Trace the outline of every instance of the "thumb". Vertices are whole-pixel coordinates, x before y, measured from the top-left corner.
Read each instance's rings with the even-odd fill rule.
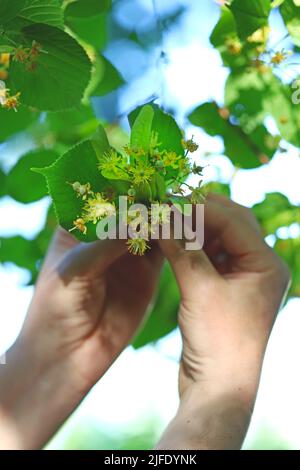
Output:
[[[77,276],[94,276],[101,275],[112,264],[120,257],[126,253],[127,249],[125,241],[121,240],[106,240],[89,243],[80,243],[74,239],[74,237],[60,227],[55,234],[46,258],[42,273],[51,269],[55,269],[66,282]]]
[[[159,241],[160,249],[169,262],[172,268],[176,278],[183,298],[190,298],[195,296],[195,291],[198,292],[206,288],[208,282],[219,280],[219,275],[207,256],[204,251],[200,247],[196,250],[189,250],[187,245],[185,239],[177,240],[176,241],[173,236],[169,240],[164,239]],[[190,218],[184,217],[185,230],[184,231],[186,235],[189,230],[189,226],[192,226],[192,215]]]

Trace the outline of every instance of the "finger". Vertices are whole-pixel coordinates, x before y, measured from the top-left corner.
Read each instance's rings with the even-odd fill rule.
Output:
[[[149,263],[149,264],[154,271],[160,271],[164,261],[164,256],[160,248],[159,244],[155,241],[150,244],[150,248],[145,254],[145,259],[147,259]]]
[[[194,250],[187,250],[185,240],[176,240],[172,238],[167,240],[160,240],[159,244],[162,252],[169,262],[175,274],[180,290],[183,297],[189,297],[195,292],[195,288],[202,290],[206,286],[208,282],[214,282],[219,279],[219,275],[210,261],[202,249]]]
[[[98,241],[85,244],[80,244],[69,251],[58,265],[57,270],[62,278],[67,282],[72,278],[86,276],[95,277],[102,274],[119,258],[124,255],[127,251],[126,241],[122,240],[108,240]]]
[[[212,201],[218,202],[228,207],[233,207],[231,206],[235,205],[235,202],[230,199],[229,197],[219,194],[213,193],[209,193],[206,197],[206,199],[208,199]]]
[[[43,269],[47,269],[50,268],[58,262],[66,253],[79,244],[79,242],[68,232],[59,226],[54,233],[52,240],[50,244],[44,264]]]
[[[259,271],[265,269],[265,265],[272,253],[257,228],[257,222],[249,210],[234,203],[225,205],[222,201],[216,203],[216,199],[208,198],[205,205],[205,223],[206,239],[213,238],[217,238],[221,241],[223,250],[229,255],[236,260],[236,268],[241,269]]]
[[[218,272],[218,273],[222,275],[230,271],[230,259],[224,251],[222,247],[221,241],[217,238],[212,238],[211,242],[206,243],[204,247],[204,251],[215,268]]]
[[[251,222],[252,226],[256,229],[259,234],[263,235],[263,233],[262,229],[254,215],[252,211],[248,208],[235,202],[226,196],[218,194],[213,193],[209,193],[207,197],[207,200],[218,203],[223,206],[225,206],[230,209],[238,211],[241,218],[245,219]]]
[[[98,241],[86,244],[78,241],[67,231],[60,227],[55,232],[49,248],[41,274],[41,276],[46,275],[49,270],[55,268],[60,272],[60,275],[66,278],[85,275],[89,274],[93,275],[100,274],[112,263],[119,257],[126,253],[126,241],[112,240]]]

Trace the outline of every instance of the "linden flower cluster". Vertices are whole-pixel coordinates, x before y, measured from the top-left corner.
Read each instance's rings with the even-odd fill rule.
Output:
[[[94,193],[91,189],[90,183],[84,184],[79,183],[81,182],[75,182],[71,185],[77,196],[78,197],[85,201],[82,212],[81,216],[77,218],[74,222],[74,227],[69,231],[78,230],[85,235],[87,234],[87,228],[86,224],[89,222],[96,224],[102,219],[116,214],[116,209],[114,204],[110,202],[100,193]]]
[[[11,96],[7,87],[6,89],[6,85],[4,81],[0,80],[0,105],[5,108],[8,109],[12,109],[16,111],[17,111],[17,107],[19,106],[19,102],[20,92],[15,95]]]
[[[5,80],[7,80],[8,76],[8,71],[10,64],[10,54],[6,53],[2,53],[0,56],[0,105],[7,109],[12,109],[16,111],[19,103],[20,92],[15,95],[10,95],[10,90],[6,86]]]
[[[237,34],[233,35],[229,35],[225,38],[224,45],[226,52],[233,56],[243,56],[243,58],[249,61],[250,70],[254,67],[259,73],[264,74],[268,72],[273,68],[282,64],[294,53],[286,49],[276,50],[269,49],[267,43],[271,30],[270,26],[266,25],[256,30],[242,42],[241,41]],[[222,4],[228,4],[225,0]],[[254,46],[249,49],[249,45]]]
[[[36,69],[37,65],[37,59],[40,53],[41,52],[42,52],[46,53],[47,52],[42,50],[42,45],[36,41],[34,40],[32,43],[31,47],[26,47],[20,46],[16,48],[13,54],[13,61],[18,62],[25,64],[26,70],[28,71],[32,71]]]
[[[284,62],[288,59],[288,57],[292,55],[294,53],[291,51],[287,51],[283,49],[280,51],[275,52],[272,56],[270,60],[271,64],[278,65]]]
[[[10,90],[6,86],[5,80],[7,80],[8,76],[8,71],[10,64],[10,54],[6,53],[2,53],[0,56],[0,104],[3,108],[16,110],[19,105],[19,101],[20,93],[14,95],[10,95]]]
[[[10,91],[7,87],[5,82],[9,77],[9,69],[11,61],[21,63],[25,65],[26,70],[30,72],[35,70],[37,66],[37,59],[39,55],[42,50],[42,46],[35,41],[33,41],[31,47],[26,47],[20,46],[16,48],[12,54],[8,53],[0,53],[0,105],[7,109],[17,111],[17,109],[20,104],[20,97],[21,93],[19,92],[14,95],[10,95]]]
[[[0,53],[0,80],[6,80],[8,77],[8,70],[10,63],[10,54],[6,53],[2,53],[1,55]]]
[[[152,233],[153,225],[161,225],[169,223],[171,210],[168,204],[172,204],[172,196],[184,195],[183,186],[187,187],[191,192],[190,201],[194,203],[202,202],[201,188],[193,188],[184,182],[190,174],[202,175],[203,168],[196,164],[192,165],[189,159],[189,154],[198,151],[198,145],[192,140],[182,140],[182,149],[180,153],[163,149],[158,140],[157,134],[153,133],[148,150],[139,149],[128,145],[120,152],[112,148],[99,159],[98,170],[113,188],[116,181],[120,180],[126,189],[127,193],[120,194],[110,188],[96,192],[89,182],[82,183],[78,182],[70,183],[77,197],[83,200],[82,212],[74,222],[71,231],[77,230],[86,235],[88,230],[88,223],[96,224],[103,219],[112,216],[124,217],[128,228],[139,228],[139,233],[145,234],[130,238],[127,243],[129,251],[136,255],[143,255],[148,248],[147,242]],[[141,202],[149,207],[147,219],[129,216],[129,212],[120,215],[118,211],[118,196],[126,196],[130,208],[135,203]],[[160,190],[156,190],[159,184]]]

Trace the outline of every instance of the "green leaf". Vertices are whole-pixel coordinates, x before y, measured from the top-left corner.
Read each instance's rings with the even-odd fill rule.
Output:
[[[13,53],[15,51],[15,47],[14,47],[7,45],[1,45],[0,48],[0,54],[5,53]]]
[[[125,171],[121,170],[116,171],[110,170],[102,170],[101,173],[103,177],[109,180],[111,180],[111,182],[115,181],[119,181],[119,180],[124,182],[127,178],[127,181],[130,181],[130,179]]]
[[[270,80],[267,82],[263,105],[266,112],[274,118],[282,138],[288,142],[296,146],[300,146],[300,110],[298,105],[294,104],[292,95],[294,92],[290,85],[283,84],[278,78],[272,75]],[[299,95],[296,89],[296,93]]]
[[[183,214],[187,216],[191,216],[191,210],[192,212],[191,206],[191,202],[189,198],[182,196],[177,196],[171,195],[173,196],[169,196],[169,199],[179,211]]]
[[[66,17],[78,17],[80,18],[85,17],[96,16],[111,9],[111,4],[112,4],[111,0],[76,0],[76,1],[69,3],[65,9],[65,13]]]
[[[154,104],[148,104],[153,108],[154,114],[152,125],[152,132],[157,134],[158,140],[162,148],[168,151],[173,151],[180,155],[184,155],[184,150],[182,144],[183,135],[180,129],[175,120],[171,115],[166,113],[158,106]],[[135,121],[142,107],[137,107],[129,116],[129,121],[132,129]]]
[[[96,153],[98,159],[99,159],[106,153],[110,150],[110,146],[106,133],[104,129],[101,125],[99,125],[97,130],[91,138],[90,141]]]
[[[136,193],[136,195],[135,197],[137,202],[140,203],[149,204],[149,200],[150,202],[152,199],[152,192],[150,184],[147,182],[136,185],[134,185],[134,189]]]
[[[36,247],[32,241],[19,236],[13,237],[0,237],[0,263],[4,263],[8,262],[13,263],[19,267],[29,270],[32,274],[36,276],[37,272],[37,267],[36,262],[40,255]]]
[[[97,50],[103,49],[107,42],[107,16],[105,13],[100,15],[91,17],[66,17],[66,24],[76,35],[79,38],[83,41],[93,46]]]
[[[286,0],[273,0],[272,3],[272,7],[273,9],[278,7],[283,4]],[[294,0],[296,1],[298,0]]]
[[[45,181],[37,174],[31,171],[31,167],[43,167],[51,165],[59,156],[58,154],[51,150],[36,150],[23,155],[7,176],[6,186],[7,190],[7,194],[19,202],[24,203],[30,203],[38,200],[47,195],[48,191]]]
[[[237,30],[236,29],[236,23],[233,15],[231,11],[227,8],[221,8],[221,16],[212,33],[210,37],[210,41],[212,45],[216,48],[223,46],[227,39],[231,37],[236,37]]]
[[[294,223],[300,223],[300,207],[293,205],[286,196],[280,193],[269,193],[262,202],[253,206],[253,210],[260,223],[264,230],[265,235],[276,234],[276,232],[279,228],[292,225]]]
[[[152,107],[146,104],[140,111],[134,122],[132,127],[131,138],[131,147],[137,149],[143,149],[144,151],[148,151],[150,145],[152,129],[152,125],[154,114]]]
[[[241,38],[245,39],[257,30],[262,27],[268,25],[268,19],[271,9],[271,0],[234,0],[231,4],[230,8],[235,18],[237,26],[238,33]]]
[[[24,104],[35,107],[42,110],[54,111],[63,110],[74,107],[79,103],[90,80],[91,64],[83,48],[69,35],[57,28],[43,24],[35,24],[31,25],[22,29],[24,40],[30,45],[34,39],[43,46],[37,58],[36,67],[32,70],[27,70],[26,65],[16,62],[11,63],[10,72],[10,88],[15,92],[22,91],[21,99]]]
[[[230,110],[231,114],[237,118],[242,126],[250,129],[254,128],[259,124],[263,123],[266,113],[266,109],[264,109],[264,102],[266,98],[266,83],[262,76],[257,70],[253,69],[254,70],[248,70],[241,73],[231,73],[227,80],[225,88],[225,105]]]
[[[24,5],[25,4],[25,0],[1,0],[0,3],[0,25],[4,25],[17,16],[17,15]]]
[[[153,122],[152,131],[158,134],[158,142],[161,143],[161,147],[169,151],[173,151],[179,155],[184,155],[184,150],[182,144],[183,134],[181,130],[177,124],[174,118],[169,114],[164,112],[162,109],[155,105],[153,105],[154,113],[155,111]]]
[[[230,185],[218,182],[216,182],[212,181],[202,186],[204,196],[210,193],[212,193],[219,194],[230,198],[231,196],[231,192]]]
[[[221,8],[221,16],[210,37],[210,41],[215,48],[217,48],[222,58],[224,65],[236,71],[240,71],[245,72],[246,67],[251,70],[251,66],[257,57],[257,46],[265,47],[265,42],[264,35],[256,41],[244,41],[238,36],[237,25],[233,13],[226,7]]]
[[[282,16],[288,30],[292,38],[294,43],[298,46],[300,46],[300,6],[295,4],[294,0],[285,0],[285,2],[281,5],[280,10]]]
[[[161,174],[157,173],[152,177],[150,184],[151,186],[152,197],[154,201],[159,201],[164,202],[166,199],[166,185],[164,177]]]
[[[157,341],[174,330],[177,326],[177,316],[179,307],[180,297],[178,286],[173,273],[169,265],[166,262],[160,280],[159,288],[156,300],[154,306],[146,323],[141,331],[133,341],[133,345],[135,349],[142,347],[150,342]]]
[[[24,28],[24,27],[32,25],[34,23],[39,23],[46,24],[57,27],[64,30],[64,21],[63,10],[59,0],[25,0],[25,3],[23,7],[16,17],[6,24],[6,29],[10,32],[6,34],[11,34],[12,31],[19,36],[15,38],[17,42],[21,42],[22,38],[18,32]]]
[[[94,147],[90,141],[86,141],[74,147],[57,160],[54,164],[49,167],[39,170],[46,178],[50,193],[53,200],[55,209],[60,225],[67,230],[72,229],[74,220],[78,218],[82,211],[84,203],[75,193],[71,184],[78,181],[82,184],[90,183],[91,189],[95,192],[101,192],[110,187],[109,182],[103,178],[97,169],[98,165],[98,159]],[[88,224],[88,235],[82,235],[77,231],[73,233],[77,238],[85,242],[97,240],[96,231],[96,226],[92,224]]]
[[[35,23],[42,23],[46,24],[60,28],[64,28],[64,22],[63,11],[59,0],[26,0],[24,6],[18,15],[20,18],[28,20]]]
[[[234,69],[239,69],[245,67],[247,62],[247,58],[241,49],[238,54],[232,54],[229,49],[227,45],[229,40],[235,44],[238,44],[238,48],[242,47],[237,34],[236,22],[232,13],[228,8],[221,8],[221,16],[212,33],[210,37],[210,41],[213,46],[218,50],[221,55],[224,65]]]
[[[299,106],[293,104],[292,94],[294,91],[290,85],[284,85],[273,73],[269,72],[261,74],[257,70],[248,71],[230,73],[227,81],[225,91],[225,104],[228,108],[233,116],[238,119],[239,124],[250,133],[258,124],[263,123],[266,116],[273,116],[282,138],[296,146],[300,146],[300,115]],[[268,138],[268,142],[272,145],[272,139]],[[274,145],[276,144],[277,136],[274,141]]]
[[[28,284],[32,284],[36,282],[38,276],[41,263],[47,251],[51,239],[56,228],[57,224],[53,208],[53,206],[50,206],[44,227],[33,240],[28,240],[20,236],[5,238],[0,238],[0,262],[4,263],[9,262],[14,264],[29,271],[31,275],[31,279]]]
[[[93,72],[92,79],[87,91],[87,96],[102,96],[107,94],[115,90],[125,83],[124,80],[118,71],[113,65],[110,61],[100,54],[97,54]]]
[[[276,8],[280,6],[281,5],[283,5],[281,4],[287,0],[273,0],[272,3],[272,8]]]
[[[94,112],[90,104],[85,106],[81,104],[74,109],[57,113],[48,113],[45,120],[44,125],[39,124],[35,132],[36,132],[35,137],[42,142],[43,142],[48,135],[51,142],[57,143],[62,143],[68,146],[68,147],[73,146],[80,141],[88,139],[97,129],[99,125],[99,121],[95,116]]]
[[[3,142],[17,133],[25,130],[40,117],[40,113],[33,111],[21,106],[18,110],[18,112],[14,112],[13,110],[9,111],[1,107],[0,108],[0,142]]]
[[[219,109],[215,102],[202,104],[192,112],[189,117],[190,122],[195,125],[203,128],[209,135],[214,136],[220,135],[224,141],[225,153],[236,166],[246,169],[256,168],[269,161],[274,155],[276,148],[270,148],[268,140],[271,136],[262,125],[255,128],[251,133],[246,133],[241,127],[231,123],[227,115],[222,117],[223,110]]]
[[[277,253],[288,265],[290,269],[292,276],[292,282],[289,294],[295,297],[300,297],[300,236],[299,238],[277,239],[277,241],[274,248]]]

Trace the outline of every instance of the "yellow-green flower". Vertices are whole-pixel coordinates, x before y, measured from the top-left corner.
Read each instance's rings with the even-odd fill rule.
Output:
[[[108,202],[100,193],[96,193],[93,197],[88,199],[85,204],[83,209],[84,213],[84,218],[86,221],[90,221],[95,224],[102,219],[106,217],[111,217],[109,216],[115,215],[116,211],[115,205]]]
[[[1,53],[0,56],[0,64],[6,67],[7,68],[9,67],[10,63],[10,54],[8,53]]]
[[[70,184],[77,195],[77,197],[81,197],[84,200],[86,200],[89,194],[93,194],[91,190],[91,186],[90,183],[85,184],[81,184],[81,183],[77,181],[75,182]]]
[[[3,106],[5,103],[6,102],[9,91],[10,90],[6,88],[6,86],[5,82],[1,80],[0,83],[0,104]]]
[[[125,154],[126,153],[129,157],[133,157],[138,158],[142,156],[145,156],[145,152],[143,149],[139,148],[133,148],[128,145],[124,147]]]
[[[16,111],[20,104],[20,97],[21,93],[19,92],[13,96],[11,96],[7,97],[6,101],[4,102],[3,107],[10,110],[10,109],[14,109],[12,110]]]
[[[83,218],[77,218],[73,223],[74,226],[73,227],[69,232],[71,232],[75,230],[78,230],[85,235],[86,235],[87,231],[86,222]]]
[[[190,164],[189,160],[186,158],[181,158],[179,162],[178,167],[181,173],[182,173],[186,175],[190,174],[191,171]]]
[[[130,167],[129,171],[132,178],[133,184],[137,185],[149,182],[151,178],[155,172],[154,168],[147,166],[138,165],[137,167]]]
[[[203,189],[199,187],[200,188],[193,189],[191,195],[190,199],[192,204],[200,204],[204,202]]]
[[[124,164],[124,158],[120,155],[114,150],[111,150],[111,151],[105,154],[104,155],[101,159],[99,163],[99,169],[105,171],[110,171],[117,172]]]
[[[242,44],[238,39],[234,38],[230,38],[226,40],[225,44],[228,52],[233,55],[238,55],[241,53],[242,49]]]
[[[175,182],[172,186],[172,191],[174,194],[178,194],[183,195],[184,193],[184,191],[182,187],[181,188],[181,183],[179,182]]]
[[[178,167],[178,164],[181,157],[176,154],[175,152],[171,151],[170,152],[166,152],[163,158],[163,162],[166,167],[171,167],[175,169],[179,168]]]
[[[281,51],[277,51],[271,58],[271,63],[277,65],[278,65],[285,61],[292,53],[293,52],[283,50]]]
[[[203,172],[203,170],[204,168],[200,166],[195,163],[194,164],[192,170],[193,174],[194,174],[202,176]]]
[[[182,140],[183,149],[184,147],[188,152],[193,153],[197,151],[199,147],[199,145],[195,142],[194,142],[193,138],[186,141],[184,140]]]
[[[143,256],[147,249],[150,248],[147,244],[147,241],[141,238],[132,238],[134,239],[130,239],[127,241],[128,251],[134,255]]]
[[[5,82],[1,80],[0,81],[0,105],[7,109],[13,109],[16,111],[20,103],[19,100],[21,94],[20,92],[13,96],[10,96],[9,91],[10,91],[6,86]]]

